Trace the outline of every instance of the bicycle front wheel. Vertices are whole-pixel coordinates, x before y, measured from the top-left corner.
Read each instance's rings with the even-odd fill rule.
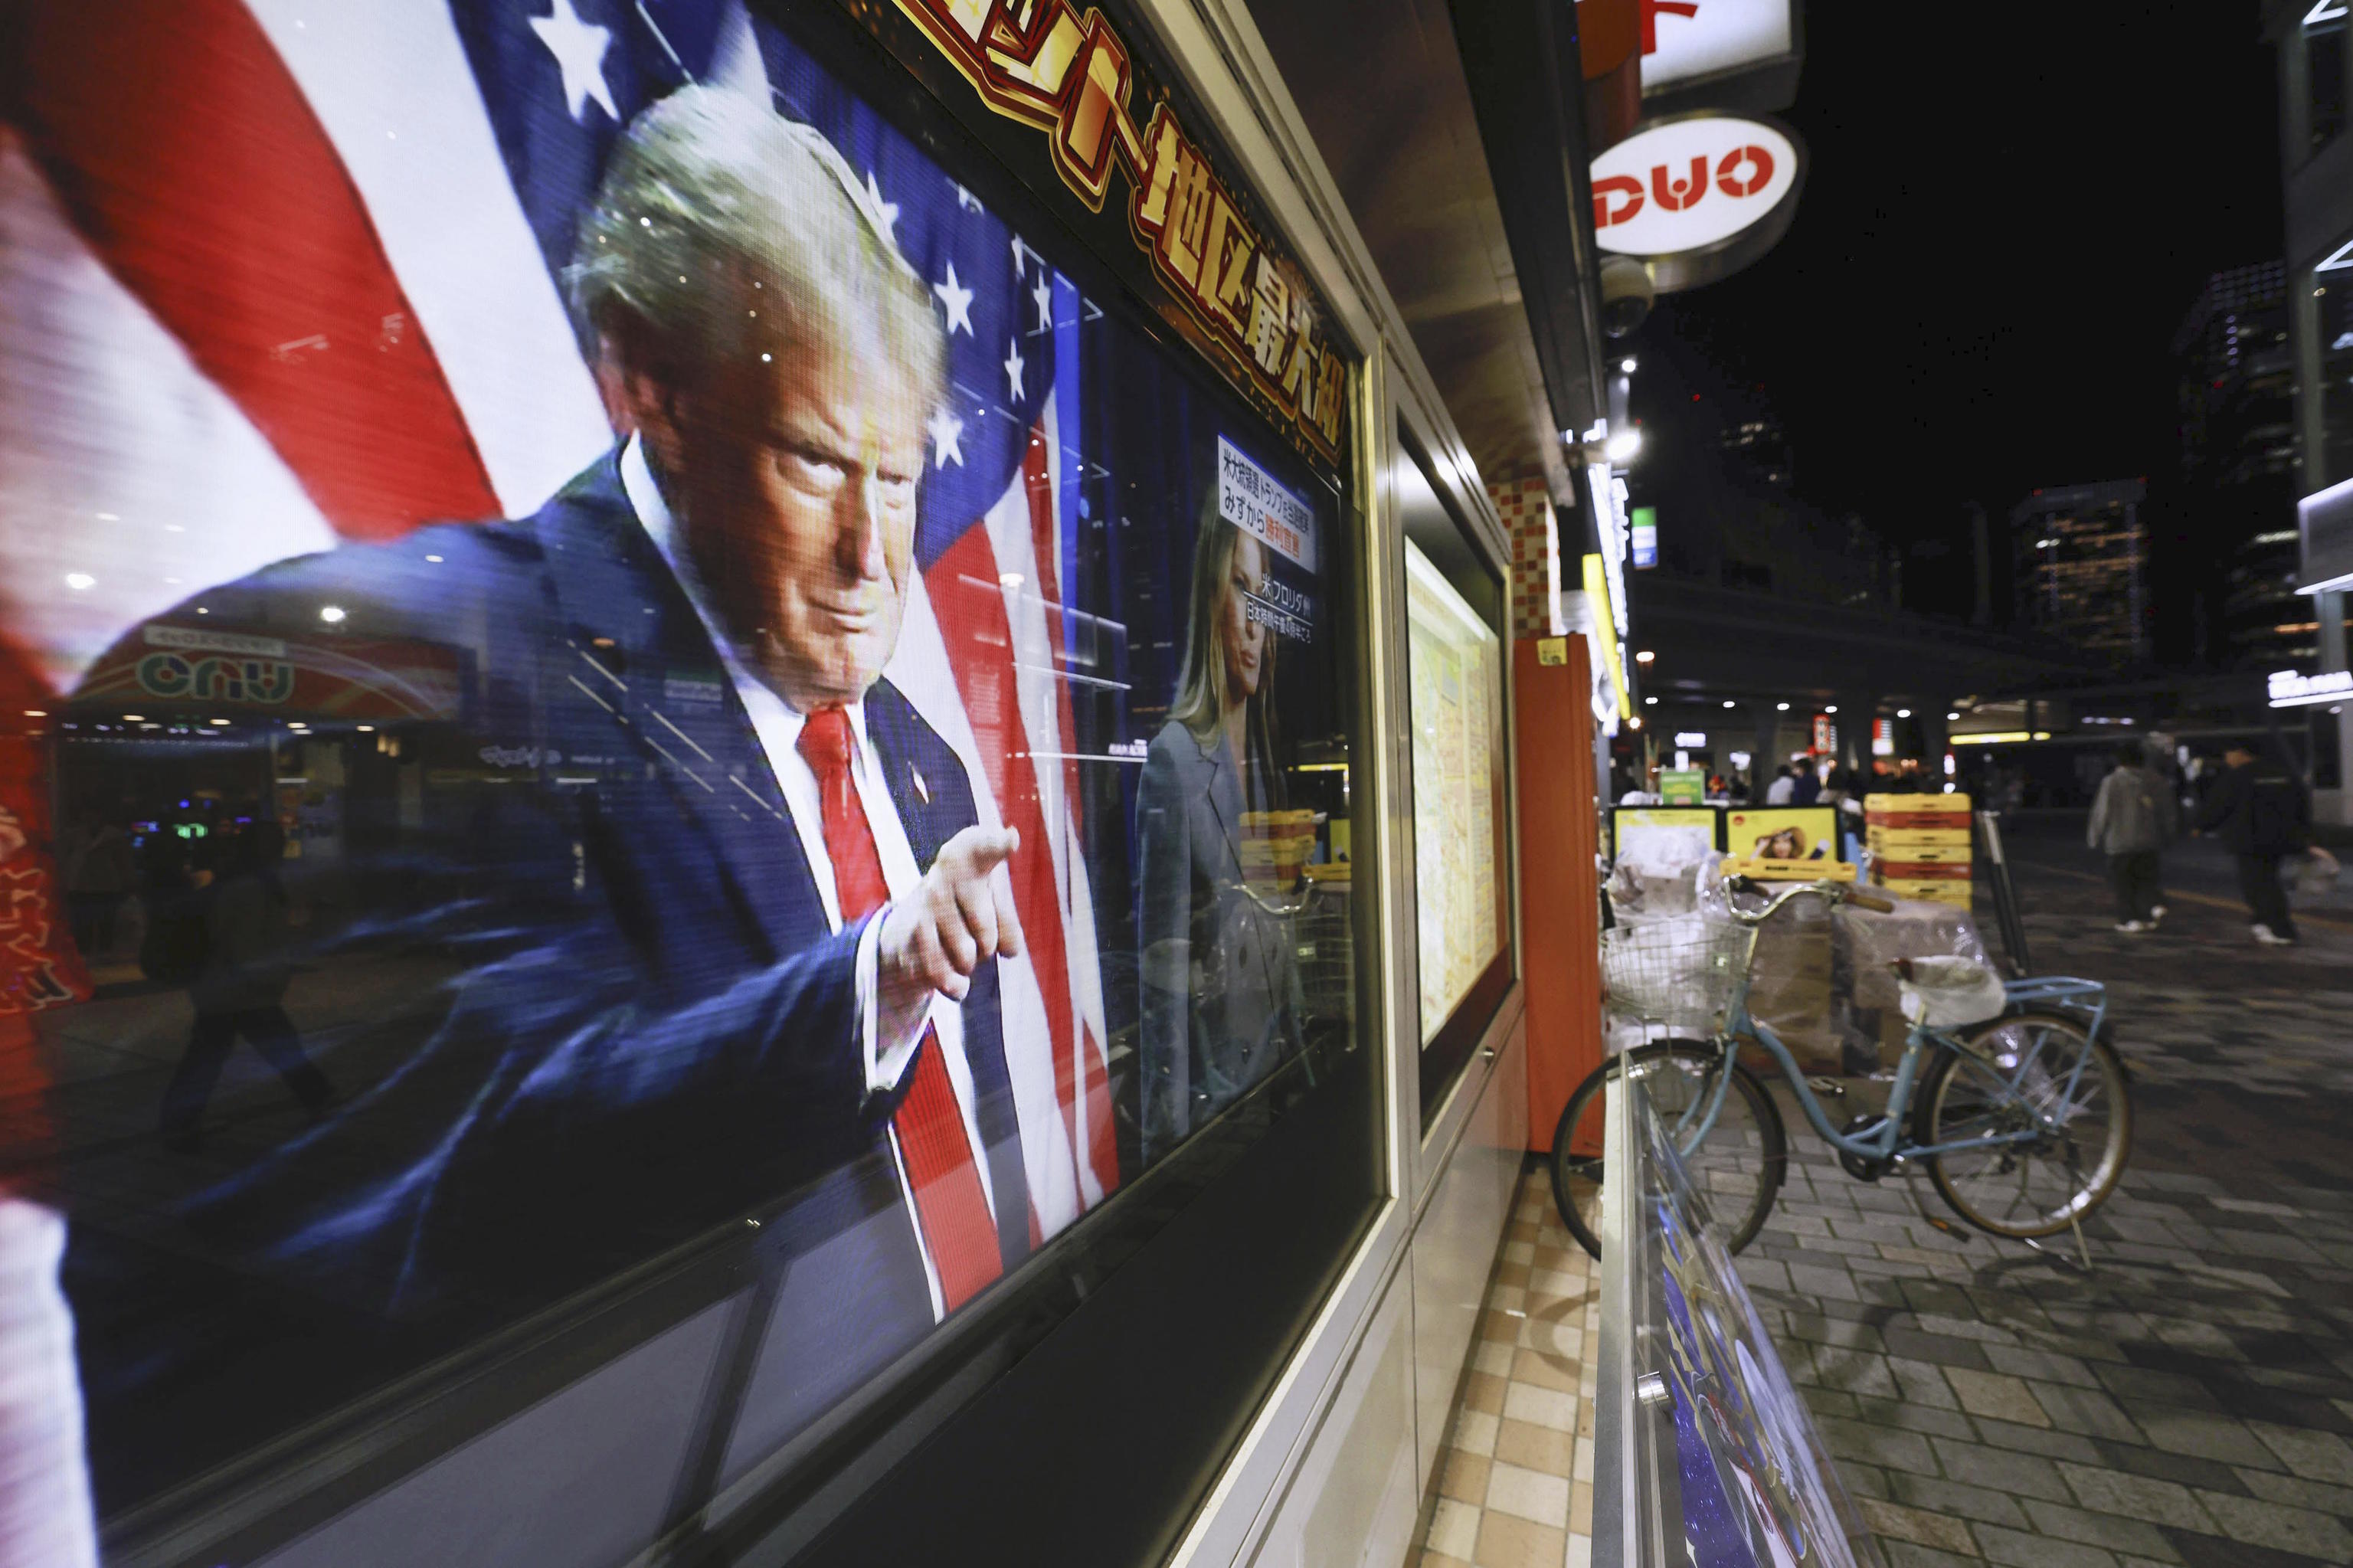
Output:
[[[1719,1046],[1687,1039],[1641,1044],[1612,1058],[1586,1078],[1571,1097],[1556,1128],[1550,1165],[1556,1201],[1566,1227],[1589,1255],[1599,1258],[1599,1220],[1604,1185],[1603,1142],[1609,1099],[1630,1067],[1676,1142],[1690,1174],[1733,1252],[1751,1242],[1772,1208],[1786,1166],[1786,1134],[1779,1113],[1762,1085]],[[1701,1139],[1698,1124],[1725,1072],[1733,1075],[1715,1121]]]
[[[2043,1237],[2061,1232],[2104,1202],[2119,1180],[2131,1149],[2132,1114],[2124,1068],[2115,1051],[2069,1018],[2030,1012],[1990,1020],[1960,1037],[1967,1054],[1942,1050],[1923,1084],[1915,1139],[1926,1146],[2044,1129],[2031,1139],[1924,1158],[1932,1181],[1947,1204],[1968,1224],[1991,1234],[2015,1238]]]

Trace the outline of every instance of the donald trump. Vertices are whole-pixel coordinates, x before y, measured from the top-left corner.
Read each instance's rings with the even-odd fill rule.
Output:
[[[409,1152],[316,1210],[282,1252],[330,1256],[371,1239],[391,1262],[390,1305],[405,1316],[484,1307],[505,1318],[687,1245],[753,1231],[785,1289],[776,1310],[780,1432],[828,1403],[1022,1261],[1033,1231],[999,1020],[996,956],[1018,954],[1023,937],[1001,866],[1021,849],[1013,832],[980,827],[964,765],[881,673],[895,647],[910,579],[925,422],[942,391],[944,344],[933,301],[822,136],[734,93],[688,87],[643,111],[615,148],[565,281],[619,440],[533,515],[287,562],[158,618],[183,630],[317,639],[322,604],[341,609],[332,635],[456,644],[470,673],[459,712],[405,740],[428,756],[528,744],[527,775],[437,815],[403,845],[424,890],[401,917],[464,963],[410,1061],[346,1108],[343,1122]]]

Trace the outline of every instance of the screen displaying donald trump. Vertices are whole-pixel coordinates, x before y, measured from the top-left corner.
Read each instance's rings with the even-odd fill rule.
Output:
[[[70,1336],[10,1454],[33,1456],[64,1563],[107,1520],[195,1488],[301,1432],[369,1430],[535,1338],[568,1336],[585,1367],[711,1319],[726,1399],[692,1406],[694,1485],[729,1481],[993,1299],[1154,1166],[1246,1107],[1314,1090],[1313,1054],[1350,1036],[1346,625],[1340,493],[995,166],[886,117],[807,43],[730,4],[298,7],[30,5],[0,111],[0,869],[56,917],[12,947],[1,1066],[23,1104],[0,1203],[5,1304]]]

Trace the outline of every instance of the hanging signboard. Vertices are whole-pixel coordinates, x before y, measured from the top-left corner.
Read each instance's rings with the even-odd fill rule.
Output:
[[[1332,334],[1332,314],[1245,190],[1228,176],[1147,61],[1099,10],[1075,8],[1069,0],[897,0],[897,7],[995,114],[1040,132],[1060,181],[1092,214],[1105,213],[1115,185],[1124,179],[1127,232],[1168,297],[1163,314],[1261,405],[1302,450],[1330,464],[1339,459],[1347,396],[1346,364]]]
[[[1794,132],[1767,120],[1701,111],[1651,122],[1595,159],[1591,170],[1597,241],[1602,249],[1641,260],[1662,293],[1694,288],[1728,277],[1768,251],[1792,222],[1804,172],[1805,153]]]
[[[1797,44],[1793,0],[1644,0],[1641,76],[1645,94],[1675,85],[1761,66],[1791,54]]]

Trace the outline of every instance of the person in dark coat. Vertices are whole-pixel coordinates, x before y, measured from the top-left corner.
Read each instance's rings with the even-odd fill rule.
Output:
[[[2310,799],[2302,783],[2284,763],[2243,742],[2232,742],[2224,748],[2225,768],[2210,789],[2197,819],[2197,830],[2219,837],[2237,859],[2242,894],[2249,908],[2254,940],[2267,946],[2292,945],[2298,938],[2281,878],[2282,859],[2305,848],[2310,841]]]
[[[168,1143],[189,1153],[199,1146],[202,1117],[223,1067],[240,1035],[255,1046],[307,1110],[316,1117],[332,1101],[332,1086],[322,1071],[309,1059],[282,1002],[290,980],[286,956],[288,899],[276,868],[283,841],[274,823],[260,822],[229,839],[206,841],[195,855],[189,875],[190,924],[204,932],[202,962],[188,987],[196,1017],[184,1056],[164,1091],[162,1124]]]

